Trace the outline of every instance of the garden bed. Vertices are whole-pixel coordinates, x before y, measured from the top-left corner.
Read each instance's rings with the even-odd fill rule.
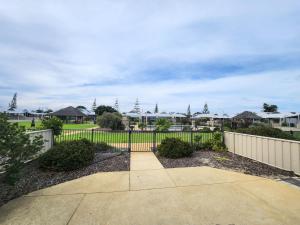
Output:
[[[247,174],[266,177],[273,178],[282,178],[292,176],[294,176],[294,173],[276,168],[241,156],[228,152],[204,151],[203,150],[194,152],[191,157],[180,158],[176,159],[172,159],[158,156],[158,158],[162,165],[166,168],[188,167],[205,166],[209,166],[215,168],[230,170],[241,172]]]
[[[99,172],[124,171],[128,171],[130,167],[130,154],[127,152],[103,152],[99,153],[96,153],[93,162],[88,166],[84,168],[72,171],[65,172],[61,172],[45,171],[40,169],[36,160],[26,164],[21,173],[21,179],[14,185],[16,186],[11,186],[3,182],[3,174],[0,174],[0,206],[13,199],[28,193],[44,188],[48,187],[71,180]]]

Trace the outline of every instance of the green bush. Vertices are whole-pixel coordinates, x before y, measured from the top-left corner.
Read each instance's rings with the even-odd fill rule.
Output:
[[[156,121],[155,126],[156,124],[156,131],[168,131],[168,130],[171,126],[172,125],[171,121],[167,120],[169,119],[164,118],[160,118]]]
[[[17,123],[9,123],[7,118],[4,114],[0,113],[0,170],[6,171],[5,177],[5,181],[10,184],[14,184],[18,180],[20,171],[25,162],[33,158],[42,148],[44,143],[41,136],[37,136],[31,141],[29,135],[25,133],[25,127],[19,127]]]
[[[176,138],[165,138],[158,147],[158,151],[159,155],[169,158],[178,158],[191,156],[192,152],[193,154],[193,149],[191,145],[187,142],[180,140],[182,139]]]
[[[58,118],[54,116],[55,117],[43,119],[42,122],[42,128],[47,129],[51,129],[53,130],[53,134],[56,135],[56,136],[61,134],[63,126],[63,121]]]
[[[109,145],[105,142],[102,142],[95,144],[95,151],[98,152],[109,151],[114,149],[114,147],[110,145]]]
[[[222,133],[220,132],[215,132],[214,134],[213,132],[213,135],[212,139],[209,140],[203,143],[202,146],[203,149],[207,149],[217,151],[223,151],[227,150],[227,149],[225,145],[222,141]]]
[[[212,132],[210,128],[209,127],[205,127],[200,130],[203,132],[208,132],[206,133]]]
[[[277,138],[295,140],[297,140],[297,138],[292,135],[277,128],[273,128],[269,126],[261,125],[257,125],[247,128],[240,128],[236,130],[236,132],[241,133],[243,133],[253,135],[263,136]]]
[[[109,128],[113,130],[124,130],[125,128],[124,124],[122,122],[122,116],[120,113],[114,112],[112,113],[108,112],[104,112],[102,115],[97,117],[97,124],[102,128]]]
[[[51,149],[42,155],[39,159],[40,167],[45,169],[57,171],[66,171],[78,169],[86,166],[90,164],[90,162],[94,159],[95,151],[95,146],[91,142],[86,139],[81,139],[83,140],[79,140],[62,142],[56,145]]]

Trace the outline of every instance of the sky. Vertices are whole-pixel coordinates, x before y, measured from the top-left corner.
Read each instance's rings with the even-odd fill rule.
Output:
[[[260,111],[264,102],[278,105],[280,112],[300,111],[300,0],[253,0],[249,1],[237,0],[202,0],[138,0],[79,0],[0,0],[0,109],[5,110],[12,98],[14,93],[18,93],[18,109],[31,109],[46,108],[57,109],[71,105],[83,105],[90,109],[95,98],[99,104],[113,105],[117,98],[122,112],[131,110],[137,97],[144,111],[153,111],[157,102],[160,111],[185,112],[190,103],[192,112],[201,111],[206,102],[211,112],[232,114],[246,110]]]

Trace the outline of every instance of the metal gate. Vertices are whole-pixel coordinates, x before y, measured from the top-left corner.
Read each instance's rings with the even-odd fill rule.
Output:
[[[112,147],[116,150],[120,151],[121,150],[125,151],[142,152],[155,151],[157,147],[161,142],[163,140],[168,137],[179,138],[184,141],[190,142],[192,144],[198,141],[200,136],[200,142],[205,142],[213,137],[213,132],[193,131],[165,131],[167,132],[159,131],[136,131],[132,130],[126,131],[107,131],[95,129],[89,130],[68,130],[64,129],[61,135],[55,137],[55,141],[56,143],[64,141],[79,140],[84,138],[89,140],[94,143],[99,144],[103,143],[107,144]]]

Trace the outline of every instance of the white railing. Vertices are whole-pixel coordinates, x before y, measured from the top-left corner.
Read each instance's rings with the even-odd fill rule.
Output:
[[[281,139],[259,136],[245,134],[225,131],[224,136],[225,143],[229,151],[233,153],[270,165],[275,167],[289,171],[292,171],[296,174],[300,175],[300,142],[291,140]]]
[[[37,154],[39,154],[43,153],[47,151],[51,148],[53,147],[53,136],[51,128],[46,130],[41,130],[26,132],[26,133],[30,135],[30,139],[33,140],[34,137],[38,136],[42,136],[43,142],[44,140],[44,145],[42,150]]]

